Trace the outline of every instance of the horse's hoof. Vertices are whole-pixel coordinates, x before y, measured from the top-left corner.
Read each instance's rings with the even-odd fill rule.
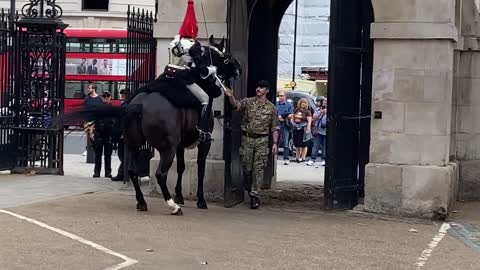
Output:
[[[148,209],[147,204],[140,204],[138,203],[136,207],[137,210],[140,211],[148,211]]]
[[[182,216],[183,216],[183,213],[180,207],[175,213],[173,212],[172,211],[171,215]]]
[[[176,197],[178,196],[174,197],[174,201],[177,205],[178,204],[184,205],[184,198],[182,197]]]
[[[198,201],[197,204],[197,208],[202,209],[208,209],[207,204],[205,201]]]

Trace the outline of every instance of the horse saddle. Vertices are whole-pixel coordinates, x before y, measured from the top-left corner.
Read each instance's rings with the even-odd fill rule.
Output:
[[[188,68],[184,66],[180,66],[171,64],[169,64],[165,67],[164,71],[164,75],[171,78],[175,78],[178,73],[186,71],[188,70]]]

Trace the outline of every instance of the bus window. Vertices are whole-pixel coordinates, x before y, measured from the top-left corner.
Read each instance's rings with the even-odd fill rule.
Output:
[[[67,42],[66,47],[66,51],[69,52],[90,52],[90,44],[88,40],[83,40],[73,39],[68,41]]]
[[[86,85],[85,82],[75,81],[66,81],[65,84],[65,98],[70,98],[81,99],[85,98]]]
[[[81,44],[78,42],[68,42],[66,47],[66,51],[69,52],[81,52]]]
[[[107,91],[112,92],[113,87],[112,87],[114,82],[108,81],[98,81],[93,83],[97,86],[97,94],[101,95],[103,91]]]
[[[112,98],[115,99],[119,99],[120,97],[119,93],[121,89],[126,89],[126,82],[116,82],[115,94],[112,93]]]
[[[115,47],[115,40],[109,39],[94,39],[92,45],[92,52],[97,53],[115,53],[114,49]]]
[[[118,52],[121,53],[126,53],[127,51],[127,40],[125,39],[120,39],[119,41],[118,48]]]

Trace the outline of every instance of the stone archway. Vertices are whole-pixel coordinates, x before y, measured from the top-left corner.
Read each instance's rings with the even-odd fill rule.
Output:
[[[282,17],[293,0],[273,1],[263,1],[245,0],[245,1],[229,1],[229,35],[231,53],[243,63],[246,71],[241,81],[236,83],[234,87],[238,97],[254,96],[254,83],[262,78],[276,83],[277,77],[278,45],[278,32]],[[360,76],[362,68],[366,70],[366,66],[361,64],[365,61],[364,49],[371,53],[371,49],[363,39],[370,39],[363,26],[373,21],[369,18],[372,9],[370,2],[366,0],[359,4],[355,3],[351,9],[347,9],[348,1],[334,1],[334,6],[341,10],[341,14],[336,14],[339,18],[335,33],[342,34],[346,45],[354,49],[352,68],[344,69],[352,74],[353,83],[348,84],[349,79],[340,71],[336,73],[335,81],[342,84],[344,95],[336,95],[340,98],[348,98],[350,106],[343,106],[340,102],[336,102],[333,94],[329,100],[329,104],[333,102],[338,103],[339,112],[351,117],[358,118],[362,113],[370,114],[371,72],[371,61],[368,65],[368,71]],[[355,206],[357,201],[357,189],[361,186],[359,177],[368,161],[368,152],[369,132],[365,132],[360,136],[360,127],[353,125],[347,125],[347,129],[341,129],[339,135],[350,134],[332,142],[339,145],[346,145],[351,147],[343,157],[348,158],[347,164],[350,183],[338,178],[343,174],[338,173],[325,181],[331,181],[331,186],[335,193],[339,187],[347,189],[347,193],[355,198],[344,204],[347,208]],[[225,191],[226,205],[233,205],[243,199],[242,180],[242,174],[239,162],[239,154],[236,146],[240,145],[240,117],[234,112],[226,112],[227,126],[232,128],[225,130],[225,146],[226,176]],[[265,177],[265,182],[270,182],[274,175],[275,162],[270,158],[269,166],[266,170]],[[361,86],[357,84],[361,79],[365,82],[363,99],[367,102],[361,102]],[[367,158],[361,161],[358,155],[350,152],[361,151],[366,153]],[[276,95],[276,87],[270,91],[270,98],[273,102]],[[369,131],[370,125],[369,121],[361,127]],[[331,201],[338,201],[343,195],[339,197],[331,196]],[[342,168],[335,166],[331,166],[337,173]],[[332,118],[335,122],[339,122],[346,119]],[[366,110],[360,109],[359,103],[363,103]],[[352,132],[358,132],[359,136],[352,136]],[[362,141],[367,147],[359,147]],[[338,44],[337,49],[341,49],[343,44]],[[358,166],[362,166],[359,173]],[[351,123],[350,119],[344,122]],[[368,18],[365,22],[364,17]],[[346,54],[350,53],[347,49]]]

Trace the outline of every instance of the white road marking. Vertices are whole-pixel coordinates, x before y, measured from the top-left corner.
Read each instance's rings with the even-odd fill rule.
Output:
[[[125,261],[117,265],[111,266],[104,269],[105,270],[118,270],[123,268],[134,264],[138,262],[138,261],[116,252],[97,244],[93,242],[82,238],[73,234],[54,227],[48,225],[39,221],[16,214],[12,212],[0,209],[0,213],[8,214],[22,220],[32,223],[41,227],[57,233],[66,237],[70,238],[74,240],[90,246],[98,250],[103,252],[120,258]]]
[[[417,269],[419,269],[423,268],[435,248],[441,241],[447,233],[448,229],[450,229],[450,224],[446,223],[443,223],[438,232],[434,237],[432,241],[429,243],[428,248],[423,251],[420,257],[417,258],[417,263],[416,261]]]

